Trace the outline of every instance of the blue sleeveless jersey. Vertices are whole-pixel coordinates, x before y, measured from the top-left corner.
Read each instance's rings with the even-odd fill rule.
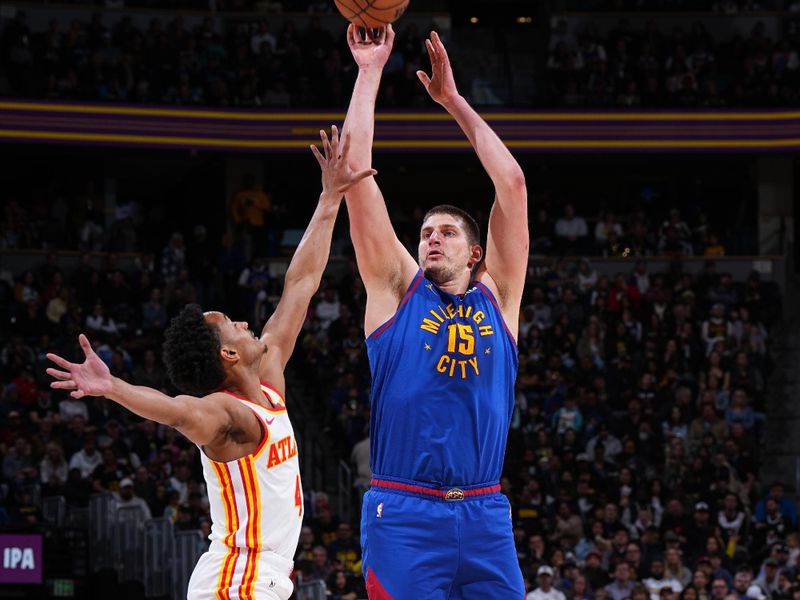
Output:
[[[444,486],[468,486],[497,482],[501,476],[507,437],[514,405],[514,386],[517,373],[517,349],[492,293],[481,282],[474,282],[463,296],[449,294],[424,277],[420,271],[414,279],[393,317],[366,339],[372,378],[372,405],[370,429],[371,466],[374,477],[420,482]]]

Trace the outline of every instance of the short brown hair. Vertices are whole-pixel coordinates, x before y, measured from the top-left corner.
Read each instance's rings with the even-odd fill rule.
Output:
[[[431,208],[425,215],[423,219],[423,223],[430,217],[437,214],[445,214],[454,216],[460,219],[470,245],[481,244],[480,230],[476,220],[467,212],[455,206],[443,204]]]

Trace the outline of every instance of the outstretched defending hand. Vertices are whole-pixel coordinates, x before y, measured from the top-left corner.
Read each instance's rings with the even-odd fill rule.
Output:
[[[72,363],[54,353],[48,353],[47,358],[66,371],[48,367],[47,373],[58,380],[51,383],[51,388],[71,390],[70,395],[74,398],[78,399],[84,396],[103,396],[109,393],[112,387],[112,377],[108,367],[95,353],[85,335],[80,334],[79,342],[85,356],[85,360],[82,364]]]
[[[366,39],[363,38],[358,27],[351,23],[347,30],[347,40],[352,54],[360,70],[371,67],[383,69],[392,51],[395,34],[391,25],[378,29],[376,35],[369,29],[365,29]]]
[[[335,194],[337,201],[351,187],[358,182],[377,173],[375,169],[366,169],[355,173],[348,164],[348,156],[351,138],[349,134],[345,134],[343,143],[340,147],[338,128],[333,124],[330,141],[324,129],[320,131],[324,155],[312,144],[311,149],[320,165],[322,172],[323,194]]]
[[[435,30],[425,42],[431,63],[432,73],[430,77],[422,70],[416,72],[418,77],[433,100],[442,105],[458,96],[458,91],[454,79],[451,66],[447,52]]]

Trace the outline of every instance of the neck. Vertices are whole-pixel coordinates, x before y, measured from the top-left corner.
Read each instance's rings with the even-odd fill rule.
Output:
[[[462,275],[455,276],[445,281],[439,282],[434,281],[441,290],[453,295],[459,295],[463,294],[468,290],[471,279],[471,273],[466,273]]]
[[[258,375],[254,371],[244,376],[230,374],[224,390],[246,398],[259,404],[263,404],[264,398]]]

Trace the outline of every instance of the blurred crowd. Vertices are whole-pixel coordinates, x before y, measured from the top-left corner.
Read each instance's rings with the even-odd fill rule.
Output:
[[[757,253],[752,222],[724,222],[731,214],[720,216],[711,224],[705,211],[695,205],[686,216],[677,207],[659,215],[653,208],[655,190],[642,190],[642,197],[632,210],[615,212],[612,208],[602,208],[597,212],[586,214],[580,205],[562,201],[559,190],[534,191],[532,218],[532,254],[539,256],[670,257],[703,256],[714,257]],[[160,203],[118,199],[112,206],[91,179],[72,188],[51,189],[33,184],[11,189],[0,214],[0,250],[53,250],[157,253],[162,239],[171,234],[165,225],[164,206]],[[232,255],[234,263],[239,249],[249,260],[254,244],[264,256],[275,256],[283,252],[281,241],[286,230],[304,223],[303,205],[264,191],[247,174],[233,200],[230,213],[235,227],[233,234],[212,240],[205,226],[199,225],[184,232],[187,245],[200,247],[199,254],[204,255],[221,248],[225,256]],[[401,241],[413,252],[416,247],[417,223],[424,213],[423,207],[417,206],[397,215],[396,224]],[[345,227],[339,224],[336,249],[350,246]],[[189,270],[206,270],[206,261],[190,261]],[[487,215],[476,209],[479,220],[485,223]],[[241,247],[234,244],[234,237],[242,242]]]
[[[785,33],[776,39],[769,37],[764,22],[753,20],[748,35],[735,35],[726,39],[715,38],[700,20],[688,26],[676,26],[666,33],[653,19],[643,28],[634,28],[627,19],[621,19],[613,29],[603,35],[591,21],[578,31],[572,31],[566,19],[559,21],[551,32],[547,62],[549,103],[567,106],[660,107],[696,107],[719,108],[728,106],[743,107],[793,106],[800,102],[800,63],[797,40]]]
[[[0,38],[0,96],[140,103],[282,108],[345,107],[356,73],[345,42],[343,19],[338,31],[322,24],[319,16],[332,11],[332,2],[314,2],[291,9],[300,13],[271,25],[270,16],[236,18],[237,10],[248,2],[232,0],[229,15],[223,22],[209,16],[191,26],[180,16],[154,16],[146,26],[137,27],[129,15],[112,24],[104,12],[85,13],[64,26],[54,20],[44,29],[32,29],[23,11],[6,21]],[[765,23],[752,16],[744,25],[749,33],[715,38],[702,21],[687,17],[685,24],[665,31],[654,18],[643,27],[635,27],[625,18],[605,33],[593,22],[558,20],[550,33],[547,55],[538,60],[533,46],[528,46],[530,64],[545,67],[536,76],[532,103],[549,106],[674,107],[747,107],[792,106],[800,102],[800,65],[796,39],[788,25],[775,38],[768,35]],[[414,22],[398,23],[395,50],[386,67],[379,106],[423,108],[431,103],[416,79],[415,70],[428,67],[423,34]],[[500,88],[484,96],[480,92],[487,76],[455,61],[462,90],[471,90],[473,103],[502,104]],[[728,13],[758,10],[761,4],[731,0],[713,3],[708,9]],[[770,3],[762,8],[800,10],[800,2],[782,6]],[[454,30],[452,44],[454,55],[459,55],[458,32]],[[638,4],[623,10],[659,10]],[[492,73],[489,79],[502,78],[502,73]]]
[[[188,26],[181,15],[167,20],[154,16],[146,28],[137,28],[129,16],[112,26],[105,24],[103,12],[95,12],[85,20],[73,19],[67,28],[53,20],[45,31],[32,31],[23,12],[6,22],[0,43],[0,66],[7,74],[7,86],[0,95],[59,99],[273,108],[345,106],[348,101],[357,72],[346,45],[344,18],[337,36],[323,26],[316,15],[287,20],[274,30],[268,19],[228,20],[223,28],[210,16],[195,26]],[[413,22],[399,28],[393,55],[386,68],[381,103],[387,106],[425,105],[427,97],[414,72],[427,60],[421,34]]]

